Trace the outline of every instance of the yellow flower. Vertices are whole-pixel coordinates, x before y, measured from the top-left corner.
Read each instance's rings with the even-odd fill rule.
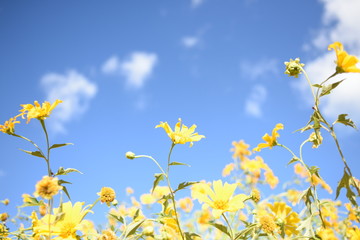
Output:
[[[261,151],[261,149],[268,147],[271,149],[272,147],[277,145],[277,138],[280,136],[277,131],[284,128],[283,124],[280,123],[276,125],[272,132],[272,136],[270,136],[266,133],[262,138],[266,143],[259,143],[257,147],[252,150],[254,151]]]
[[[352,240],[359,240],[360,238],[360,230],[357,226],[353,226],[353,228],[347,229],[347,235],[349,238],[347,239]]]
[[[36,185],[36,190],[34,194],[35,197],[40,196],[45,199],[52,199],[52,197],[58,193],[62,188],[63,187],[58,184],[58,178],[54,177],[44,176]]]
[[[248,150],[249,146],[250,145],[246,144],[243,140],[238,141],[240,142],[233,141],[232,144],[234,147],[229,150],[235,153],[233,153],[233,157],[234,159],[238,158],[242,161],[248,158],[246,157],[251,155],[251,151]]]
[[[219,218],[224,212],[234,212],[244,207],[244,201],[250,198],[244,194],[240,194],[233,196],[234,192],[237,187],[237,184],[231,184],[225,183],[223,186],[222,180],[218,180],[213,182],[213,190],[205,183],[197,183],[202,185],[203,190],[205,190],[205,194],[197,194],[196,196],[199,202],[203,202],[212,208],[212,213],[215,218]]]
[[[192,210],[194,205],[192,199],[189,197],[184,197],[186,198],[182,198],[178,200],[178,203],[181,209],[188,213]]]
[[[4,125],[0,125],[0,131],[7,134],[14,134],[15,132],[15,125],[16,123],[20,123],[20,121],[15,120],[21,115],[23,114],[20,114],[16,116],[12,118],[11,118],[7,121],[5,121]]]
[[[294,59],[296,60],[290,59],[290,61],[288,62],[284,62],[285,66],[286,64],[286,69],[285,74],[288,74],[290,76],[295,76],[293,77],[298,78],[298,75],[302,73],[302,67],[305,65],[301,63],[299,58]]]
[[[322,240],[338,240],[338,238],[337,238],[333,229],[326,227],[328,228],[323,228],[318,231],[317,230],[317,235],[321,237]]]
[[[291,189],[290,189],[286,192],[286,196],[289,202],[294,206],[299,202],[300,198],[302,192],[297,190]]]
[[[320,132],[316,133],[317,132],[312,132],[309,137],[308,140],[309,141],[313,143],[313,144],[312,148],[317,148],[322,144],[323,138],[324,137],[322,137]]]
[[[271,210],[276,222],[280,227],[280,229],[284,229],[284,233],[289,236],[293,234],[295,235],[299,233],[296,229],[300,220],[297,213],[293,212],[291,207],[282,202],[276,202],[272,205],[273,204],[268,204]]]
[[[79,237],[76,232],[79,231],[83,231],[83,227],[82,223],[83,219],[88,212],[91,212],[88,210],[83,208],[84,202],[76,202],[73,206],[71,202],[67,202],[62,204],[60,208],[54,208],[54,215],[45,215],[42,219],[38,219],[34,211],[31,217],[32,221],[33,229],[35,236],[48,236],[50,231],[50,235],[58,237],[52,239],[59,240],[66,239],[71,240],[75,240]],[[59,221],[56,217],[62,215]]]
[[[103,230],[102,233],[98,239],[99,240],[116,240],[117,238],[117,236],[115,234],[111,229],[106,229],[108,230]]]
[[[261,198],[261,194],[259,190],[255,188],[253,190],[252,188],[251,194],[251,198],[254,202],[258,203],[259,202]]]
[[[224,177],[229,176],[231,172],[235,169],[235,167],[234,163],[229,163],[231,164],[227,164],[224,168],[222,172],[222,176]]]
[[[8,229],[4,224],[0,223],[0,239],[2,239],[8,236]]]
[[[1,213],[0,216],[0,221],[5,222],[9,217],[8,213]]]
[[[256,156],[254,160],[246,159],[245,160],[241,162],[241,167],[243,170],[252,174],[257,178],[259,178],[261,173],[261,169],[266,169],[267,167],[263,160],[260,156]]]
[[[278,229],[278,226],[276,224],[273,216],[269,214],[265,213],[266,214],[261,214],[259,217],[259,222],[261,226],[261,228],[265,233],[273,235],[276,230]]]
[[[126,190],[126,194],[129,195],[133,194],[134,192],[133,188],[129,187],[127,187]]]
[[[115,192],[112,188],[108,187],[103,187],[99,193],[97,194],[100,196],[100,200],[102,203],[106,203],[109,206],[111,202],[113,202],[115,200],[116,196]]]
[[[141,203],[146,205],[153,204],[156,200],[152,194],[148,193],[144,194],[143,193],[140,197],[140,199]]]
[[[32,118],[35,118],[39,120],[44,120],[48,117],[49,117],[52,111],[58,104],[62,102],[61,100],[57,100],[52,104],[51,104],[47,101],[46,101],[41,105],[37,102],[39,101],[34,101],[34,105],[30,104],[26,104],[20,105],[24,108],[19,111],[27,115],[27,123],[29,123]]]
[[[360,70],[356,65],[359,61],[357,57],[350,55],[345,51],[344,50],[343,45],[339,42],[334,42],[328,46],[328,50],[335,50],[335,51],[337,58],[336,65],[337,63],[336,71],[337,73],[350,72],[360,72]]]
[[[204,224],[208,224],[208,223],[211,219],[211,213],[209,209],[207,208],[203,208],[201,212],[199,218],[197,220],[198,223],[204,225]]]
[[[170,127],[167,122],[160,122],[160,124],[154,127],[156,128],[160,127],[164,128],[165,131],[174,144],[184,144],[188,142],[190,142],[190,148],[193,144],[193,141],[198,141],[206,137],[204,136],[194,132],[197,126],[194,124],[189,128],[181,123],[181,119],[179,117],[179,122],[175,124],[174,132]]]
[[[271,189],[274,189],[277,185],[279,182],[279,178],[274,175],[272,170],[270,169],[269,169],[264,173],[265,179],[265,181],[270,185]]]
[[[344,205],[348,211],[348,219],[352,221],[360,222],[360,214],[359,209],[353,208],[351,204],[349,203],[345,203]]]

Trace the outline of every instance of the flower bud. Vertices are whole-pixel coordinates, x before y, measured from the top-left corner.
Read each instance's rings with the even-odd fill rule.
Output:
[[[302,70],[302,67],[305,65],[301,63],[299,58],[294,59],[296,60],[290,59],[290,62],[284,62],[285,66],[286,64],[286,69],[285,74],[288,74],[290,76],[295,76],[293,77],[298,78],[298,75],[301,74]]]
[[[128,151],[129,152],[126,152],[125,156],[127,157],[125,158],[131,159],[131,160],[135,158],[135,154],[132,152]]]

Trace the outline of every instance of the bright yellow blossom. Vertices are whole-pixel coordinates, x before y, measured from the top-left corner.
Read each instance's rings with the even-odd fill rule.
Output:
[[[192,146],[194,141],[198,141],[206,137],[204,136],[194,132],[197,126],[194,124],[189,128],[183,124],[181,124],[181,119],[179,118],[179,122],[175,124],[174,132],[171,128],[167,122],[160,122],[160,124],[154,127],[156,128],[160,127],[164,128],[165,131],[174,144],[184,144],[188,142],[190,142],[190,147]]]
[[[354,226],[351,228],[347,229],[347,236],[349,240],[359,240],[360,238],[360,231],[359,227],[355,226]]]
[[[333,229],[326,227],[328,228],[323,228],[318,231],[317,230],[317,235],[321,237],[322,240],[338,240],[338,238],[337,238]]]
[[[116,197],[116,193],[115,192],[112,188],[108,187],[103,187],[99,193],[97,194],[100,196],[100,200],[102,203],[106,203],[109,207],[110,205],[110,203],[114,201]]]
[[[275,222],[274,216],[273,216],[269,214],[265,213],[266,214],[261,214],[259,217],[259,222],[261,226],[261,228],[264,232],[268,234],[273,235],[274,233],[278,228],[278,227]]]
[[[334,42],[328,46],[328,50],[335,50],[335,51],[337,58],[336,65],[337,63],[336,71],[337,73],[350,72],[360,72],[360,67],[359,69],[356,65],[359,61],[357,57],[350,55],[345,51],[344,50],[342,43],[338,42]]]
[[[7,134],[11,134],[10,135],[15,133],[15,125],[16,123],[20,123],[21,122],[16,120],[17,118],[18,117],[23,114],[20,114],[16,116],[12,118],[11,118],[7,121],[5,121],[4,125],[0,125],[0,131]]]
[[[276,177],[271,169],[268,169],[264,174],[265,178],[265,181],[270,185],[271,189],[274,189],[277,185],[279,182],[279,181],[278,177]]]
[[[215,218],[219,218],[224,212],[234,212],[240,209],[244,208],[244,201],[250,197],[244,194],[240,194],[233,196],[234,192],[237,188],[237,184],[231,184],[225,183],[223,186],[222,180],[218,180],[213,182],[213,190],[205,183],[197,183],[202,184],[202,188],[205,192],[205,194],[197,194],[196,196],[199,202],[203,202],[212,208],[212,213]]]
[[[254,158],[256,159],[251,160],[249,159],[245,159],[245,160],[241,162],[241,167],[243,170],[252,174],[257,178],[259,178],[261,173],[261,169],[266,169],[267,167],[263,160],[260,156],[258,156]]]
[[[271,136],[266,133],[262,138],[266,143],[259,143],[257,147],[252,150],[255,151],[261,151],[261,149],[268,147],[271,149],[273,147],[277,145],[277,139],[280,135],[279,136],[278,130],[282,129],[284,128],[283,124],[280,123],[276,125],[272,132],[272,136]]]
[[[250,145],[246,144],[243,140],[238,141],[240,142],[233,141],[232,144],[234,147],[229,150],[235,153],[233,153],[233,157],[234,159],[238,158],[242,161],[248,158],[246,157],[251,155],[251,151],[249,150],[248,149]]]
[[[27,115],[27,123],[29,123],[32,118],[35,118],[39,120],[44,120],[48,117],[49,117],[52,111],[58,104],[62,102],[61,100],[55,100],[55,102],[51,104],[49,103],[51,102],[46,101],[41,105],[37,102],[39,101],[34,101],[34,105],[30,104],[26,104],[20,105],[24,108],[19,111]]]
[[[192,210],[194,205],[192,199],[189,197],[184,197],[186,198],[182,198],[178,200],[179,207],[184,211],[188,213]]]
[[[298,234],[298,230],[296,230],[300,221],[300,218],[299,218],[297,213],[292,211],[292,208],[284,203],[285,202],[276,202],[273,204],[268,204],[269,208],[270,208],[275,219],[275,221],[280,227],[280,229],[284,229],[285,234],[289,236]]]

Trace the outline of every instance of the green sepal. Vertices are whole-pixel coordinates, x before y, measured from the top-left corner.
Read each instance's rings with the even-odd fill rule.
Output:
[[[294,157],[286,164],[289,165],[298,161],[299,161],[299,158],[295,157]]]
[[[323,86],[322,89],[321,94],[320,92],[320,97],[330,94],[332,90],[336,88],[342,81],[344,81],[344,79],[339,81],[328,85]]]
[[[39,206],[44,204],[43,201],[38,201],[37,198],[33,197],[29,196],[31,197],[28,197],[28,200],[30,201],[25,202],[20,206],[19,206],[20,208],[24,207],[33,206]]]
[[[165,174],[161,173],[158,173],[154,175],[155,179],[153,185],[152,192],[151,190],[152,194],[154,190],[161,180],[164,180]]]
[[[55,175],[55,176],[62,175],[67,175],[69,173],[73,172],[77,172],[81,174],[84,174],[78,170],[73,168],[69,168],[65,169],[62,167],[60,167]]]
[[[73,143],[66,143],[62,144],[54,144],[48,149],[52,149],[61,147],[69,145],[73,145]]]
[[[216,228],[227,235],[231,238],[231,236],[229,232],[227,227],[219,223],[215,223],[214,221],[209,221],[209,224]]]
[[[125,230],[125,239],[130,236],[136,233],[136,231],[142,224],[145,220],[140,220],[142,221],[134,222],[133,222],[128,225],[127,226]]]
[[[347,114],[341,114],[337,117],[339,118],[332,124],[335,125],[333,124],[338,123],[345,124],[343,125],[354,127],[352,128],[357,129],[357,127],[353,121],[349,118],[347,118],[345,117],[349,115]]]
[[[20,150],[22,151],[33,156],[40,157],[40,158],[44,158],[46,160],[45,156],[39,151],[29,151],[21,149]]]
[[[182,189],[186,189],[185,188],[194,184],[199,183],[197,182],[183,182],[179,184],[176,190],[174,190],[174,193]]]
[[[168,165],[184,165],[190,167],[190,165],[184,163],[178,162],[172,162]]]

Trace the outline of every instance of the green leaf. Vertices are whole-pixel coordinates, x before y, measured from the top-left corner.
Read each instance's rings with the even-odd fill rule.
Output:
[[[334,125],[335,123],[339,123],[344,124],[344,125],[353,127],[354,129],[358,129],[357,128],[355,124],[350,118],[347,118],[345,117],[349,115],[347,114],[341,114],[337,117],[339,118],[332,124]]]
[[[318,84],[314,84],[312,85],[313,87],[322,88],[322,85]]]
[[[301,197],[299,198],[304,200],[306,205],[310,212],[311,213],[312,213],[311,204],[311,203],[315,201],[314,195],[313,194],[311,190],[311,187],[310,187],[304,191],[303,192],[300,196]]]
[[[258,224],[253,224],[249,225],[243,230],[235,234],[235,236],[234,240],[241,239],[248,239],[248,236],[247,235],[251,233],[254,230],[252,229],[256,229],[257,225]]]
[[[295,157],[294,157],[286,164],[289,165],[295,162],[299,161],[299,158]]]
[[[126,227],[125,232],[125,238],[126,238],[134,234],[135,234],[136,231],[141,225],[145,220],[140,220],[142,221],[134,222],[131,223]]]
[[[193,233],[185,232],[184,235],[185,235],[185,239],[188,240],[193,240],[193,236],[194,238],[195,236],[201,238],[201,236],[195,233]]]
[[[40,158],[44,158],[46,160],[45,156],[43,156],[43,154],[39,151],[34,151],[34,152],[21,149],[20,150],[22,151],[33,156],[40,157]]]
[[[109,213],[108,214],[116,220],[124,224],[124,220],[122,216],[117,216],[113,214]]]
[[[159,173],[154,175],[155,179],[153,185],[152,192],[151,190],[152,194],[154,190],[161,180],[164,180],[165,175],[163,173]]]
[[[195,184],[199,182],[183,182],[179,184],[176,190],[174,190],[174,193],[182,189],[184,189],[189,186]]]
[[[347,172],[345,171],[344,170],[344,174],[341,180],[340,180],[336,190],[336,195],[335,199],[337,199],[339,195],[342,188],[345,188],[347,191],[346,195],[349,201],[355,206],[357,206],[356,197],[356,195],[352,190],[350,186],[351,184],[351,178]]]
[[[62,189],[69,199],[70,200],[71,200],[70,196],[66,187],[67,186],[62,186]]]
[[[48,149],[52,149],[61,147],[69,145],[74,145],[71,143],[66,143],[62,144],[54,144]]]
[[[183,165],[191,167],[190,166],[190,165],[184,163],[176,162],[172,162],[168,165]]]
[[[209,224],[213,226],[222,232],[226,234],[231,238],[231,236],[229,232],[228,233],[228,228],[225,226],[221,224],[213,222],[214,221],[210,221]]]
[[[65,169],[62,167],[60,167],[55,175],[55,176],[60,175],[67,175],[69,173],[73,172],[77,172],[81,174],[84,174],[78,170],[73,168],[69,168]]]
[[[322,89],[320,96],[320,97],[330,94],[332,90],[336,88],[336,87],[345,79],[341,80],[337,82],[327,85],[323,86]]]

